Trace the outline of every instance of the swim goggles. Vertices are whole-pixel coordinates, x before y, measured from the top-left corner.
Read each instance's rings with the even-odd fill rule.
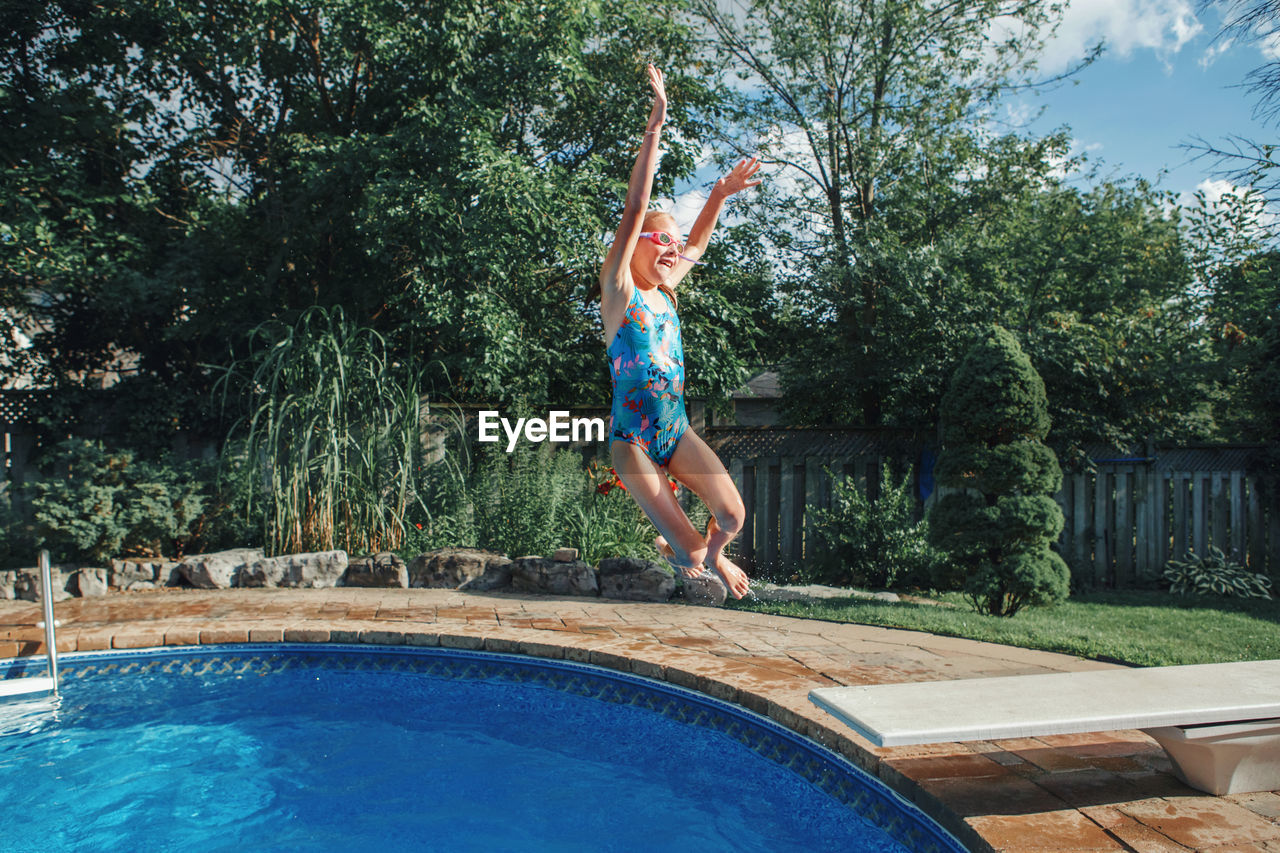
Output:
[[[705,262],[695,260],[684,255],[683,253],[686,247],[685,243],[677,240],[669,232],[661,231],[651,231],[647,232],[641,232],[638,236],[641,238],[647,238],[652,242],[661,246],[668,246],[674,244],[677,252],[680,258],[694,264],[704,264]]]

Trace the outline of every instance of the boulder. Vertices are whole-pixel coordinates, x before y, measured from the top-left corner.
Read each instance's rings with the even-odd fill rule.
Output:
[[[14,573],[14,598],[33,602],[41,600],[42,581],[39,568],[19,568]],[[73,597],[67,589],[71,576],[81,568],[76,564],[51,565],[51,579],[54,603]]]
[[[464,591],[483,592],[510,588],[512,584],[512,560],[504,556],[497,556],[488,561],[483,574],[459,585],[458,589]]]
[[[405,563],[400,557],[390,552],[381,552],[377,554],[351,560],[343,577],[343,586],[354,587],[405,588],[409,586],[409,574]]]
[[[157,574],[155,586],[178,587],[186,585],[185,577],[180,569],[181,564],[177,561],[158,561],[153,563]]]
[[[113,560],[106,576],[106,584],[117,589],[155,589],[156,580],[160,575],[159,562],[136,560]]]
[[[676,583],[672,574],[656,563],[634,557],[604,558],[598,565],[598,580],[601,597],[628,600],[666,602],[674,594]]]
[[[242,566],[236,578],[238,587],[253,587],[327,588],[336,586],[348,567],[348,556],[344,550],[327,551],[285,555],[265,559],[259,551],[257,558]]]
[[[579,555],[578,549],[565,547],[557,549],[552,556],[552,560],[558,562],[571,562],[577,560]]]
[[[192,555],[183,559],[177,569],[183,581],[193,587],[201,589],[221,589],[230,588],[236,580],[238,572],[248,564],[261,560],[265,557],[262,549],[234,549],[225,551],[199,555]]]
[[[424,553],[412,559],[408,565],[409,585],[416,588],[455,588],[476,591],[486,591],[510,585],[510,558],[503,555],[477,549],[449,548]]]
[[[540,557],[523,557],[511,562],[512,586],[516,591],[540,593],[554,595],[599,596],[597,573],[593,567],[580,561],[560,562]]]
[[[683,578],[683,596],[691,604],[720,607],[724,604],[729,592],[717,574],[708,571],[696,578]]]
[[[16,577],[16,572],[11,570],[0,571],[0,600],[14,600],[16,597],[15,587]]]
[[[70,585],[75,595],[82,597],[97,597],[105,595],[108,590],[108,570],[104,568],[81,568],[71,576]]]

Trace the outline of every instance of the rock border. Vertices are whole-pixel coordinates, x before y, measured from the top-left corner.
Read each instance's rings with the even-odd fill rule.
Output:
[[[55,600],[170,587],[205,589],[362,587],[367,588],[444,588],[465,591],[505,591],[657,602],[683,597],[691,603],[721,606],[728,593],[719,578],[705,577],[680,583],[667,566],[639,558],[604,558],[596,567],[580,560],[576,549],[560,548],[550,557],[531,555],[517,558],[473,548],[445,548],[421,553],[407,563],[391,551],[353,558],[339,550],[266,557],[262,549],[235,549],[188,556],[179,561],[114,559],[108,568],[63,564],[52,567]],[[39,569],[0,570],[0,600],[40,601]]]

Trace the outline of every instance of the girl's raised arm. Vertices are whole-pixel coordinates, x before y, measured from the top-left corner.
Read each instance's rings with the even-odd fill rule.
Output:
[[[653,176],[657,163],[661,130],[665,121],[667,101],[662,73],[652,64],[648,64],[649,79],[654,92],[654,102],[640,149],[630,179],[621,222],[601,269],[600,280],[603,304],[611,296],[625,291],[629,280],[629,265],[641,231],[643,218],[649,204]]]
[[[758,158],[752,157],[740,161],[730,172],[716,182],[690,232],[687,246],[668,283],[674,288],[693,267],[705,250],[727,199],[734,194],[758,185],[763,181],[753,178],[760,168]]]

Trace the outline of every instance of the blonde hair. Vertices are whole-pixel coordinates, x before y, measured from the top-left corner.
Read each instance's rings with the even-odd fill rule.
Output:
[[[643,217],[641,225],[641,231],[651,231],[655,222],[661,218],[668,220],[674,225],[676,224],[675,218],[669,213],[659,210],[648,210]],[[678,310],[678,299],[672,288],[665,284],[659,284],[658,288],[667,294],[676,310]],[[588,304],[600,296],[601,290],[599,280],[593,286],[585,299]]]

